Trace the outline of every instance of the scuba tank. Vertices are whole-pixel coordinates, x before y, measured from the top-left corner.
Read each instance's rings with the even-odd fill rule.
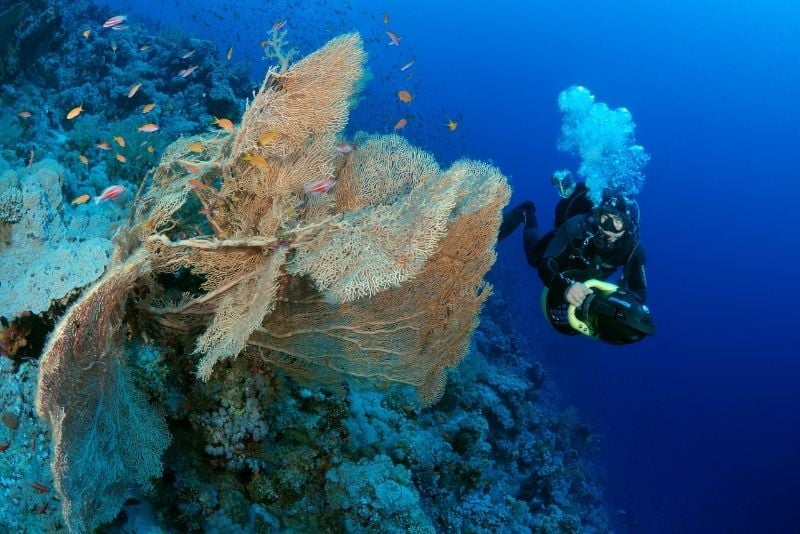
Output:
[[[649,309],[635,294],[608,282],[592,279],[582,282],[593,291],[579,308],[563,302],[553,302],[546,287],[543,293],[542,298],[543,311],[550,324],[561,333],[572,335],[580,333],[607,343],[616,345],[634,343],[656,332]]]

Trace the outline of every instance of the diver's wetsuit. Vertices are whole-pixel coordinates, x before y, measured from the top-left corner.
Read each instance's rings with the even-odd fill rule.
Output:
[[[567,288],[574,282],[593,278],[603,280],[612,275],[618,267],[622,267],[622,275],[617,285],[634,293],[644,302],[646,298],[645,254],[637,236],[627,232],[614,243],[609,243],[601,237],[594,237],[598,230],[584,184],[580,184],[569,198],[561,200],[556,208],[556,228],[540,237],[533,204],[526,202],[505,214],[499,232],[498,240],[510,235],[524,220],[523,244],[528,264],[537,268],[540,278],[553,295],[557,295],[562,299]],[[582,271],[584,275],[580,280],[573,280],[568,273]],[[564,220],[571,213],[580,213]]]

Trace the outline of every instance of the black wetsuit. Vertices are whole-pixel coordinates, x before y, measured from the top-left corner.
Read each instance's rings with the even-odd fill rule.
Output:
[[[574,281],[584,281],[590,278],[605,280],[621,267],[622,275],[617,285],[634,293],[644,302],[647,295],[645,271],[645,252],[637,236],[627,232],[613,244],[606,243],[601,236],[594,237],[599,231],[587,195],[585,184],[580,184],[569,198],[560,200],[556,208],[555,229],[540,237],[533,204],[528,202],[504,214],[498,237],[502,240],[524,221],[523,245],[528,263],[537,269],[540,277],[553,296],[558,296],[562,301],[566,290]],[[570,217],[570,213],[579,213]]]
[[[542,247],[541,241],[547,240],[546,245],[535,264],[542,282],[555,294],[563,296],[568,287],[576,281],[583,281],[589,278],[604,280],[611,276],[618,268],[622,267],[622,275],[617,285],[634,293],[645,303],[647,296],[644,249],[636,236],[627,232],[614,243],[609,244],[602,237],[594,235],[600,232],[592,214],[581,214],[570,218],[556,230],[540,240],[523,243],[527,251],[534,252]],[[583,270],[583,275],[580,280],[573,279],[569,273]],[[530,252],[527,257],[532,260]]]

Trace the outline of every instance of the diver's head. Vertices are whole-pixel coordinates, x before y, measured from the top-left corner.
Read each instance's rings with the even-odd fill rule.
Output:
[[[596,207],[594,217],[598,226],[598,235],[604,238],[607,242],[612,243],[619,239],[627,232],[632,232],[638,219],[638,207],[633,199],[630,199],[619,193],[611,192],[606,192],[603,196],[601,203]]]

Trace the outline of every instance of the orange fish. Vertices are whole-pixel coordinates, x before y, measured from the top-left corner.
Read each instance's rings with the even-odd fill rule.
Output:
[[[178,74],[179,77],[185,78],[192,74],[198,67],[198,65],[195,65],[185,69],[180,70]]]
[[[404,71],[411,67],[415,62],[415,60],[410,60],[410,61],[403,65],[400,69],[400,71]]]
[[[142,84],[140,83],[135,83],[135,84],[131,86],[127,94],[128,98],[132,98],[136,93],[138,91]]]
[[[140,126],[137,130],[138,132],[149,133],[151,133],[159,130],[159,126],[153,123],[147,123]]]
[[[66,116],[68,120],[74,119],[76,117],[83,111],[82,104],[70,110]]]
[[[260,169],[264,170],[269,167],[268,163],[266,159],[262,157],[257,155],[245,154],[242,159],[249,162],[252,165]]]
[[[394,126],[394,130],[396,131],[401,129],[405,127],[408,123],[407,119],[404,118],[400,118]]]
[[[80,156],[79,154],[79,159],[83,165],[88,165],[89,161],[89,160],[86,156],[81,154]]]
[[[454,131],[457,129],[458,125],[458,123],[454,121],[450,120],[447,121],[446,126],[451,130],[449,131]]]
[[[397,94],[399,99],[403,102],[408,104],[412,101],[414,97],[413,96],[409,91],[405,90],[400,90]]]
[[[85,203],[91,198],[89,194],[84,194],[75,198],[71,203],[71,205],[80,205]]]
[[[122,154],[116,153],[115,157],[117,161],[121,162],[119,163],[124,163],[127,161],[125,157]]]
[[[263,146],[271,143],[275,141],[280,138],[281,134],[274,130],[269,130],[271,131],[264,132],[260,134],[258,140],[258,144]]]
[[[121,136],[114,136],[113,139],[120,147],[125,147],[126,145],[124,138]]]
[[[396,34],[388,30],[384,32],[389,36],[390,40],[389,44],[387,45],[392,45],[399,46],[401,38]]]
[[[88,39],[91,33],[91,29],[87,29],[82,32],[83,37]]]
[[[187,181],[187,184],[191,186],[192,188],[197,189],[206,189],[207,187],[205,184],[200,181],[196,179],[192,178]]]
[[[109,150],[112,148],[111,147],[108,142],[103,141],[96,143],[96,147],[102,150]]]
[[[106,28],[111,28],[120,24],[126,20],[126,16],[122,15],[118,15],[120,16],[115,16],[110,18],[104,22],[103,27]]]
[[[151,103],[147,104],[143,107],[142,112],[144,114],[149,112],[157,105],[154,103]]]
[[[189,144],[187,148],[190,152],[197,153],[202,153],[204,149],[202,143],[198,142],[194,142]]]
[[[19,111],[17,115],[23,118],[30,118],[32,115],[32,113],[28,111]]]
[[[126,187],[121,185],[115,185],[107,187],[99,196],[94,198],[95,204],[98,204],[103,201],[108,200],[112,200],[120,196],[126,189]]]
[[[336,183],[336,181],[332,179],[328,178],[321,179],[315,180],[306,184],[303,189],[306,194],[319,194],[328,192]]]
[[[218,127],[227,131],[233,131],[234,127],[232,121],[226,118],[218,118],[213,116],[213,124],[217,125]]]
[[[233,56],[233,46],[231,46],[228,51],[227,54],[227,60],[231,60]]]

